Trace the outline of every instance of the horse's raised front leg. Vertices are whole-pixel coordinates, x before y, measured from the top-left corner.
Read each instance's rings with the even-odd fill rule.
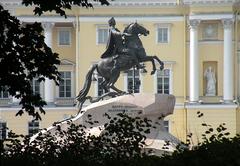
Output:
[[[163,70],[164,68],[164,63],[155,55],[153,56],[152,57],[157,60],[160,65],[160,70]]]
[[[156,68],[154,60],[154,56],[145,56],[141,58],[140,61],[140,62],[144,62],[151,61],[152,63],[152,68],[151,75],[152,75],[156,72]]]

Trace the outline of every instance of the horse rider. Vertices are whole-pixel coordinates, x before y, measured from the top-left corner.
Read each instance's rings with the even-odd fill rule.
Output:
[[[118,57],[121,55],[125,54],[130,55],[133,59],[135,64],[138,65],[138,63],[139,63],[137,58],[133,58],[134,54],[131,50],[125,48],[123,42],[123,36],[131,36],[131,35],[126,33],[122,33],[115,27],[116,23],[115,19],[113,17],[108,21],[109,27],[109,35],[107,43],[106,50],[101,56],[101,58],[104,58],[113,57],[114,64],[113,66],[112,73],[113,73],[120,68],[119,64],[117,62]]]
[[[124,49],[122,37],[122,33],[115,27],[116,23],[115,19],[113,17],[108,21],[109,27],[109,35],[106,47],[106,51],[101,55],[101,58],[105,58],[114,56],[115,55],[117,54],[115,53],[121,53],[123,50]]]

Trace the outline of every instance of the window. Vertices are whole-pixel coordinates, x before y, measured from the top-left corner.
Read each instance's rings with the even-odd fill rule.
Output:
[[[6,87],[2,87],[4,88],[1,88],[0,94],[0,98],[9,98],[9,94]]]
[[[135,70],[135,71],[134,73],[134,70],[128,70],[127,77],[127,88],[129,89],[127,89],[129,93],[139,93],[140,89],[140,79],[139,70]],[[135,76],[133,75],[135,74]],[[135,79],[133,78],[135,77]]]
[[[157,32],[157,42],[160,43],[168,43],[169,41],[169,28],[167,27],[158,27]]]
[[[31,83],[32,89],[34,94],[40,94],[40,81],[39,83],[38,79],[34,78]]]
[[[98,86],[97,84],[98,91],[97,95],[98,93],[98,96],[104,95],[103,94],[109,91],[105,91],[100,85],[102,83],[103,79],[103,77],[99,76],[98,76],[97,81]]]
[[[168,120],[164,120],[163,123],[164,130],[167,132],[169,132],[169,121]]]
[[[61,80],[59,86],[59,97],[71,97],[71,72],[60,72],[61,76]]]
[[[60,30],[59,28],[58,35],[58,44],[61,46],[69,46],[71,43],[71,32],[69,28],[61,28]]]
[[[170,92],[170,69],[165,69],[161,71],[159,69],[157,72],[157,93],[164,94],[169,94]]]
[[[36,121],[32,120],[34,121],[28,122],[28,132],[29,136],[33,136],[35,134],[39,132],[39,123],[40,122]]]
[[[97,43],[100,44],[106,44],[108,39],[108,35],[109,33],[108,28],[98,28],[97,31],[97,35],[98,39],[97,37]]]
[[[6,139],[7,137],[7,126],[6,122],[0,122],[0,140]]]

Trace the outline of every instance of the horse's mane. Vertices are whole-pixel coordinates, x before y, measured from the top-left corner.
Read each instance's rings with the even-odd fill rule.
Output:
[[[127,33],[127,31],[131,25],[135,24],[133,23],[129,23],[131,24],[127,25],[127,28],[126,26],[123,32],[126,33]]]

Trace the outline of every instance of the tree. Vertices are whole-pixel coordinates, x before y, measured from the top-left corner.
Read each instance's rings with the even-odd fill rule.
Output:
[[[224,123],[219,125],[216,129],[213,129],[211,125],[208,125],[204,123],[201,125],[206,127],[206,131],[203,135],[202,133],[203,141],[197,145],[190,150],[190,148],[179,149],[179,151],[175,151],[172,155],[166,156],[162,158],[157,161],[157,165],[174,166],[184,166],[188,165],[195,166],[209,165],[236,166],[240,166],[240,135],[237,135],[232,138],[229,137],[229,133],[226,128]]]
[[[64,127],[63,131],[58,125],[56,132],[48,132],[39,135],[36,139],[31,142],[29,141],[29,137],[26,137],[21,141],[15,137],[18,135],[10,134],[8,140],[0,143],[1,163],[2,166],[15,165],[54,166],[52,165],[61,166],[76,166],[89,165],[106,166],[110,165],[121,166],[175,166],[206,166],[210,165],[213,166],[217,165],[226,166],[240,166],[240,136],[238,135],[232,138],[227,137],[229,134],[223,123],[214,129],[209,125],[202,124],[208,128],[203,136],[203,142],[191,149],[187,146],[181,146],[172,154],[168,154],[161,156],[150,155],[142,149],[144,147],[146,138],[144,134],[153,129],[156,124],[146,119],[142,119],[138,117],[133,118],[121,113],[118,117],[107,117],[110,121],[104,125],[104,131],[98,136],[92,135],[85,131],[87,127],[80,124],[75,126],[70,120],[69,123],[68,130]],[[88,123],[96,126],[97,122],[89,116]]]
[[[53,79],[57,83],[60,78],[57,70],[57,66],[60,62],[58,58],[58,54],[53,52],[44,42],[44,36],[42,35],[43,29],[40,23],[29,24],[22,26],[19,20],[12,16],[5,10],[0,5],[0,41],[1,39],[0,48],[1,49],[0,56],[0,87],[2,91],[7,90],[11,96],[15,96],[17,98],[21,98],[20,104],[22,105],[22,109],[16,115],[21,115],[24,110],[39,120],[40,116],[36,110],[35,112],[34,106],[39,107],[40,112],[44,113],[42,107],[47,104],[41,98],[39,94],[34,94],[31,87],[31,82],[34,78],[38,78],[39,81],[43,81],[46,78]]]
[[[12,96],[21,99],[19,104],[23,106],[16,115],[21,115],[25,112],[37,119],[42,119],[39,113],[45,113],[43,106],[47,104],[40,96],[39,94],[34,94],[31,87],[31,83],[34,78],[38,78],[39,83],[47,78],[54,80],[58,86],[60,75],[57,69],[57,65],[60,64],[58,54],[53,52],[44,42],[43,29],[40,23],[37,23],[21,25],[19,20],[15,17],[10,15],[9,12],[0,5],[0,55],[0,91],[6,90]],[[92,3],[88,2],[88,0],[53,0],[49,1],[45,0],[23,0],[23,4],[27,6],[30,5],[35,5],[34,13],[40,15],[48,11],[54,11],[62,16],[66,17],[65,10],[70,9],[74,5],[82,7],[93,7]],[[103,5],[109,5],[108,1],[104,0],[98,0]],[[39,111],[35,111],[35,107],[39,107]]]

